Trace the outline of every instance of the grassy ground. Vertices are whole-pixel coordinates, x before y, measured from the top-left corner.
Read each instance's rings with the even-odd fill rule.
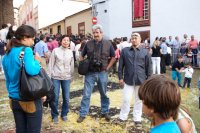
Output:
[[[94,117],[88,116],[84,122],[79,125],[76,121],[78,117],[78,110],[71,109],[68,115],[68,121],[64,122],[59,118],[59,124],[54,124],[51,122],[50,109],[45,107],[43,118],[42,132],[49,133],[72,133],[70,132],[77,133],[117,133],[136,132],[132,127],[132,113],[130,113],[128,121],[126,125],[120,126],[115,125],[110,122],[105,121],[105,120],[98,117]],[[182,104],[189,109],[191,113],[198,132],[200,132],[200,111],[198,108],[198,98],[197,79],[200,74],[200,70],[196,69],[192,81],[192,86],[190,90],[189,89],[181,90],[182,98]],[[13,117],[12,112],[9,107],[9,104],[5,87],[5,81],[0,81],[0,133],[8,131],[13,132],[14,130],[14,121]],[[110,103],[111,103],[110,107],[119,111],[122,100],[122,89],[115,89],[117,90],[108,91],[108,95],[110,98]],[[75,91],[83,89],[83,80],[75,73],[75,79],[71,85],[71,91]],[[92,93],[91,101],[91,105],[94,105],[100,107],[100,97],[99,92]],[[81,100],[81,96],[70,99],[70,107],[79,107]],[[147,119],[143,117],[143,129],[141,132],[147,133],[150,127],[150,123]],[[118,82],[117,76],[109,77],[109,81],[114,82]],[[118,117],[119,113],[118,113],[111,118],[114,119]],[[170,75],[170,71],[168,71],[167,75]],[[60,98],[60,104],[62,101],[60,96]]]

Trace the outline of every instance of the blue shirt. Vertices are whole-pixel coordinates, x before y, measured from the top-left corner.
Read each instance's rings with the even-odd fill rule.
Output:
[[[39,57],[44,57],[46,52],[48,52],[48,48],[46,43],[45,42],[41,40],[42,41],[40,41],[35,45],[34,49],[34,53],[38,52],[37,53],[41,56]]]
[[[162,50],[162,54],[167,54],[167,47],[166,43],[162,43],[160,46]]]
[[[150,129],[150,133],[181,133],[181,132],[176,123],[177,122],[166,122],[162,124],[161,124]]]
[[[2,62],[3,67],[6,80],[6,85],[9,95],[9,97],[13,99],[20,100],[19,91],[20,70],[20,62],[19,55],[23,47],[13,47],[8,54],[5,54],[5,55]],[[26,73],[32,76],[38,74],[40,70],[40,65],[38,61],[34,59],[33,52],[31,48],[30,47],[26,47],[24,53],[24,61]]]
[[[152,66],[151,57],[147,49],[145,49],[141,47],[135,49],[131,47],[125,47],[127,48],[123,48],[120,56],[119,63],[118,72],[119,80],[124,79],[124,82],[129,85],[141,85],[147,78],[151,76],[152,72]]]

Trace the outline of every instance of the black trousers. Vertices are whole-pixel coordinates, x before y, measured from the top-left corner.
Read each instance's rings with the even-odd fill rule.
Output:
[[[191,80],[191,78],[189,78],[185,77],[184,80],[183,88],[185,88],[186,83],[187,84],[187,88],[190,88]]]
[[[167,54],[162,54],[161,59],[161,74],[166,73],[166,62]]]

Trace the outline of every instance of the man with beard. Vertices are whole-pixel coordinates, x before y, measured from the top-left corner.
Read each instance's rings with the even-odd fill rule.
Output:
[[[92,93],[96,81],[101,97],[101,116],[105,118],[108,122],[110,120],[109,111],[109,103],[110,105],[109,99],[106,94],[107,89],[108,75],[108,71],[112,66],[115,61],[115,52],[113,47],[110,41],[103,38],[103,33],[102,26],[100,25],[94,25],[92,28],[93,36],[95,38],[87,42],[83,50],[80,57],[80,61],[82,61],[83,60],[85,55],[87,55],[87,58],[90,60],[89,71],[85,76],[85,80],[84,87],[83,95],[81,103],[80,112],[80,116],[77,121],[79,123],[83,122],[83,121],[88,113],[89,112],[91,92]]]

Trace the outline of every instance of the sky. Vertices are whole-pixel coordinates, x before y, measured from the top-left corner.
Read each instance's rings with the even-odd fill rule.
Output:
[[[26,0],[13,0],[13,5],[14,7],[18,7],[22,4],[24,4],[22,3]]]
[[[38,13],[39,23],[39,28],[42,28],[59,21],[64,19],[66,17],[70,15],[80,11],[89,7],[90,5],[86,3],[74,2],[75,1],[65,0],[38,0],[38,4],[41,6],[38,6],[39,14]],[[13,0],[13,5],[14,7],[18,7],[23,4],[25,0]],[[48,8],[43,8],[46,7],[47,7],[47,2],[48,4]]]

